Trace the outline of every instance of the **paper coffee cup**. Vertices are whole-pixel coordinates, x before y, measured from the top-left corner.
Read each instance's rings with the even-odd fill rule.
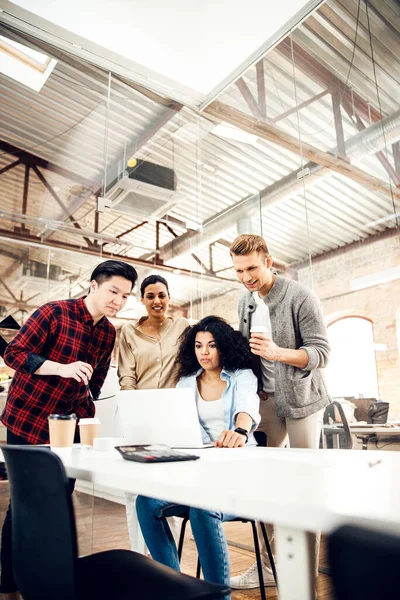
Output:
[[[82,418],[79,420],[79,424],[80,438],[81,444],[93,446],[93,440],[98,436],[100,425],[100,420],[95,417],[91,418]]]
[[[68,448],[73,446],[76,424],[76,415],[74,414],[66,415],[52,414],[48,416],[50,444],[51,448]]]
[[[268,335],[268,329],[266,326],[260,325],[256,325],[258,326],[252,326],[250,330],[250,333],[267,333]]]

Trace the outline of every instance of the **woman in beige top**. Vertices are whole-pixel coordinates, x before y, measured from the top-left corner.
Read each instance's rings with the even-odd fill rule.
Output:
[[[147,315],[132,323],[128,323],[122,328],[119,349],[119,365],[118,369],[119,381],[122,390],[166,388],[175,387],[176,371],[175,361],[178,349],[178,338],[190,323],[183,317],[170,317],[166,315],[170,299],[168,284],[164,278],[158,275],[151,275],[144,279],[141,285],[141,300],[146,308]]]
[[[121,390],[168,388],[175,387],[177,374],[176,359],[179,348],[178,339],[184,330],[189,326],[189,322],[183,317],[170,317],[166,315],[170,299],[170,295],[167,281],[159,275],[150,275],[141,282],[141,300],[147,310],[147,315],[132,323],[128,323],[122,328],[119,349],[118,373]],[[141,551],[142,545],[141,535],[136,513],[136,494],[126,493],[126,504],[127,520],[132,550]],[[176,542],[178,543],[180,520],[175,517],[169,517],[168,521]]]

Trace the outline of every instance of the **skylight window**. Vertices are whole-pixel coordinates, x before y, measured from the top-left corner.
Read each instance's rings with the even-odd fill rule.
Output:
[[[36,91],[39,92],[55,67],[57,60],[31,48],[2,36],[0,36],[0,72],[7,76]]]
[[[223,123],[216,125],[211,131],[211,133],[219,137],[225,138],[249,144],[254,144],[258,141],[258,136],[247,132],[240,129],[227,123],[223,122]]]

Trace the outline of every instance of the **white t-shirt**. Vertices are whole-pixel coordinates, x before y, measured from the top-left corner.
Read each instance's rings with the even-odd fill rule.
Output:
[[[206,432],[212,441],[216,441],[219,437],[221,433],[225,428],[224,421],[224,411],[223,398],[211,401],[204,401],[197,388],[196,399],[197,408],[200,421]]]
[[[268,306],[264,303],[263,299],[259,297],[258,293],[254,293],[253,296],[256,303],[256,309],[251,318],[251,326],[263,326],[267,327],[269,337],[272,339],[272,330],[270,316]],[[265,392],[273,393],[275,390],[275,366],[274,361],[272,361],[262,358],[260,359],[261,365],[261,369],[263,388]]]

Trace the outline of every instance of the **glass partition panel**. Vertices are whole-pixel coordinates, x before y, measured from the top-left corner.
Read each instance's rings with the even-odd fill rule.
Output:
[[[19,79],[17,68],[8,76],[0,75],[2,98],[0,109],[0,302],[1,318],[13,317],[21,327],[31,313],[39,306],[49,301],[80,297],[87,292],[91,271],[102,258],[103,241],[95,226],[95,213],[96,195],[101,186],[104,170],[109,75],[100,70],[56,50],[21,33],[2,27],[1,35],[6,47],[8,40],[21,44],[21,49],[34,49],[44,55],[51,66],[48,77],[39,86],[31,87],[29,78]],[[75,505],[82,519],[79,523],[81,550],[88,554],[93,548],[92,526],[94,502],[93,490],[90,486],[75,493]],[[1,411],[4,405],[12,371],[1,359],[0,375],[4,380],[0,387]],[[16,329],[0,328],[0,333],[7,344],[15,334]],[[0,426],[1,440],[6,441],[5,428]],[[7,489],[2,489],[3,507],[8,494]]]
[[[398,76],[398,55],[386,52],[390,40],[396,48],[399,44],[399,37],[379,10],[369,20],[368,7],[353,5],[344,10],[336,3],[324,3],[319,9],[246,72],[215,101],[204,109],[203,116],[213,122],[210,137],[224,140],[218,150],[223,155],[228,147],[241,154],[241,167],[231,165],[238,182],[249,175],[259,199],[260,215],[257,231],[256,198],[231,199],[229,216],[220,235],[230,242],[238,232],[263,232],[276,266],[284,274],[310,287],[321,300],[332,348],[332,359],[327,372],[334,396],[374,397],[390,402],[389,416],[394,419],[399,413],[398,385],[399,329],[398,282],[399,249],[398,190],[399,166],[397,108],[393,94]],[[340,383],[332,384],[339,368],[345,369]],[[343,347],[352,354],[352,361],[343,361]],[[355,326],[362,321],[368,325],[368,332]],[[361,342],[365,333],[369,342]]]

